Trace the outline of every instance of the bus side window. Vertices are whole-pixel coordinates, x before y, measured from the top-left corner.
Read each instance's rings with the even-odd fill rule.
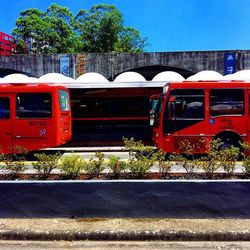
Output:
[[[167,134],[175,132],[191,126],[195,124],[200,122],[205,119],[205,97],[203,89],[173,89],[170,93],[167,101],[165,109],[164,107],[163,128],[163,133]]]
[[[1,97],[0,100],[0,119],[8,119],[10,116],[10,99],[7,97]]]
[[[52,99],[51,94],[47,93],[21,93],[23,94],[18,94],[16,97],[16,114],[18,118],[47,118],[51,117],[52,113]]]
[[[210,114],[211,116],[230,115],[240,115],[244,114],[244,90],[240,89],[215,89],[210,91]]]
[[[170,120],[171,118],[182,119],[192,119],[203,120],[205,116],[204,107],[204,91],[199,89],[195,89],[191,91],[189,90],[181,89],[171,90],[169,97],[168,104],[169,114]]]

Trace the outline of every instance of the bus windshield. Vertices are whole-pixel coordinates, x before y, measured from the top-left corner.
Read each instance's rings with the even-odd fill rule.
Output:
[[[69,111],[70,109],[69,97],[69,93],[67,91],[63,90],[59,90],[59,94],[60,106],[61,111]]]

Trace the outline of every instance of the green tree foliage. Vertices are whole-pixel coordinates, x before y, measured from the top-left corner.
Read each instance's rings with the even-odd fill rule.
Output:
[[[114,51],[118,38],[118,34],[121,32],[123,27],[122,22],[122,17],[120,12],[113,6],[101,4],[99,5],[95,5],[88,11],[84,10],[80,10],[75,19],[75,24],[78,32],[80,36],[80,39],[82,43],[82,50],[86,52],[105,52]]]
[[[121,12],[115,6],[103,4],[95,5],[89,10],[80,10],[75,17],[68,8],[53,3],[45,12],[32,8],[21,12],[19,17],[16,22],[16,27],[12,33],[19,42],[17,47],[18,53],[24,53],[28,51],[26,41],[32,41],[32,51],[37,54],[66,53],[82,52],[89,53],[116,52],[142,52],[147,45],[147,39],[141,37],[139,31],[131,27],[124,27],[123,20]]]
[[[73,28],[73,15],[68,8],[60,6],[56,4],[52,4],[46,11],[46,15],[49,17],[50,21],[51,30],[49,38],[50,38],[50,46],[55,53],[70,53],[75,52],[75,48],[77,43],[76,38],[77,40],[76,34]]]
[[[48,16],[46,16],[46,14],[39,10],[31,8],[21,12],[20,14],[20,18],[17,19],[16,23],[16,27],[13,31],[12,34],[19,40],[23,43],[25,41],[32,41],[33,45],[33,50],[37,53],[48,53],[49,51],[50,22]]]
[[[147,38],[142,38],[140,35],[139,31],[131,27],[124,27],[120,33],[118,35],[118,39],[115,45],[115,49],[113,49],[117,52],[143,52],[144,50],[144,48],[147,44]]]

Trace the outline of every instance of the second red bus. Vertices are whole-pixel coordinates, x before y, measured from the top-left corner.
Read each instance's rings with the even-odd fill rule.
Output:
[[[165,153],[181,152],[180,144],[183,140],[187,140],[195,146],[195,153],[207,153],[207,144],[214,139],[220,139],[223,143],[224,147],[235,146],[239,146],[240,142],[250,142],[250,82],[211,82],[207,82],[193,82],[171,83],[166,86],[166,93],[161,95],[155,111],[154,118],[153,139],[157,147],[162,149]]]

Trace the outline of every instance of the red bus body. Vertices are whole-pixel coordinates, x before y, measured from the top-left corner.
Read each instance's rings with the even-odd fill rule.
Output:
[[[178,152],[182,152],[180,145],[183,140],[187,140],[193,145],[195,145],[195,153],[206,153],[208,149],[207,145],[215,138],[220,138],[224,144],[228,146],[233,145],[237,146],[241,142],[246,142],[250,143],[250,82],[233,81],[231,82],[211,82],[194,82],[170,83],[165,94],[160,97],[158,105],[155,111],[155,116],[153,132],[153,140],[157,147],[167,153]]]
[[[11,55],[15,52],[16,46],[15,42],[14,37],[5,33],[1,32],[0,33],[0,55],[7,56]]]
[[[11,153],[14,147],[19,146],[29,151],[38,150],[38,149],[57,146],[65,143],[71,139],[72,130],[71,129],[71,114],[69,101],[69,91],[64,87],[60,86],[38,85],[22,85],[18,86],[6,85],[0,85],[0,139],[1,153]]]

